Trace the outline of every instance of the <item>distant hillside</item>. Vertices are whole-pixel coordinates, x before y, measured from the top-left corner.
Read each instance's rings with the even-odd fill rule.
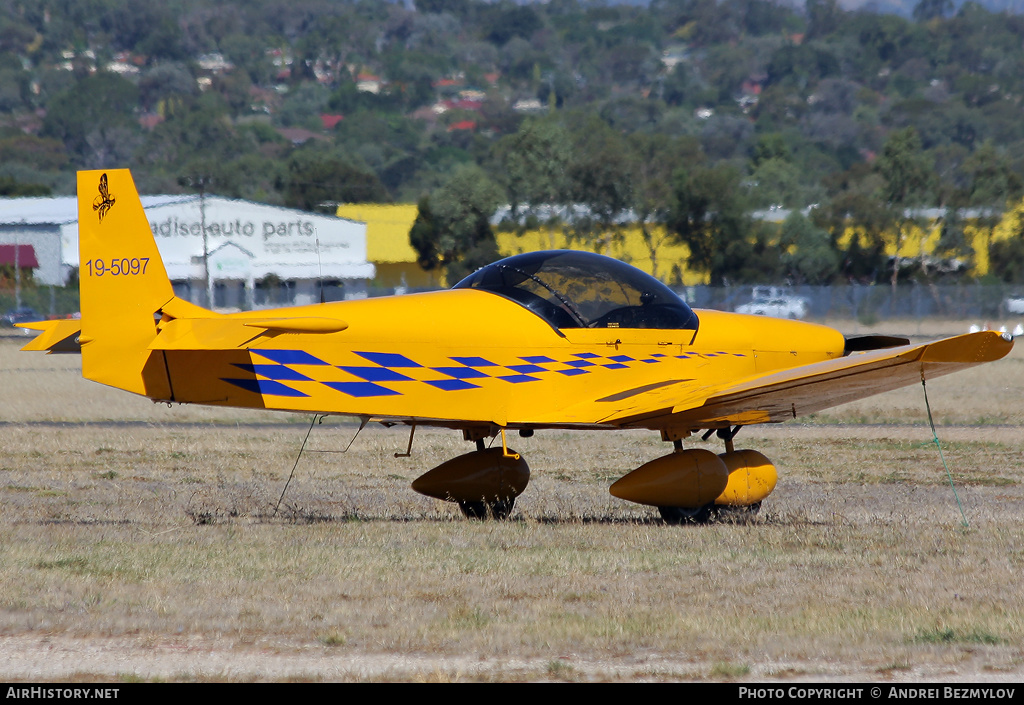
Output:
[[[895,14],[910,17],[919,0],[839,0],[839,5],[846,10],[864,10],[874,12]],[[1024,14],[1024,0],[977,0],[977,4],[992,12],[999,12],[1006,11],[1013,14]],[[645,7],[650,5],[650,0],[609,0],[609,4],[619,4]],[[803,8],[805,4],[804,0],[791,1],[779,0],[777,4],[787,7]],[[540,3],[545,3],[549,0],[526,0],[521,4]],[[964,4],[964,0],[955,0],[954,5],[954,11],[958,9]]]
[[[863,9],[876,12],[896,14],[907,17],[911,16],[914,8],[919,0],[839,0],[840,6],[847,10]],[[1024,14],[1024,0],[980,0],[976,3],[993,12],[999,12],[1006,11],[1013,14]],[[954,2],[954,7],[957,11],[965,3],[961,0]],[[792,6],[800,6],[804,3],[796,3]]]

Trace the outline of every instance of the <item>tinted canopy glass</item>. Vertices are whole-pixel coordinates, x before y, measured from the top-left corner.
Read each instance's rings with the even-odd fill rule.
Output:
[[[513,256],[484,267],[457,284],[453,288],[472,288],[491,292],[516,301],[543,318],[556,328],[610,328],[697,329],[697,316],[678,296],[662,283],[641,271],[617,260],[591,253],[572,251],[546,251]]]

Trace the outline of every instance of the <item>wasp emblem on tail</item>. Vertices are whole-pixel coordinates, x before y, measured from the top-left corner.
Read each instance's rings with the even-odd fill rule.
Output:
[[[99,186],[99,195],[93,200],[93,210],[98,212],[100,223],[104,217],[115,204],[115,199],[109,194],[107,174],[105,173],[100,177]]]

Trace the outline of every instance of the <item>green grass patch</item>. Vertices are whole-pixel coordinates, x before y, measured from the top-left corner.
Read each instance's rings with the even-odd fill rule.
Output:
[[[911,666],[908,662],[903,661],[899,662],[894,662],[877,669],[877,673],[887,674],[893,671],[901,671],[910,670]]]
[[[336,632],[333,632],[326,634],[319,637],[319,642],[326,646],[333,647],[344,646],[347,642],[347,635]]]
[[[146,682],[146,679],[134,673],[117,673],[114,680],[119,683],[142,683]]]
[[[574,678],[575,674],[575,669],[572,665],[561,660],[552,660],[547,663],[546,672],[549,677],[562,680],[568,680]]]
[[[451,612],[448,616],[448,620],[451,625],[457,629],[461,630],[474,631],[485,628],[492,620],[491,616],[477,607],[471,609],[465,606],[460,606]]]
[[[83,574],[88,573],[88,562],[85,558],[77,557],[60,559],[53,561],[41,561],[36,563],[33,567],[42,570],[66,570],[78,574]]]
[[[709,674],[710,678],[733,680],[749,676],[751,670],[748,664],[736,664],[728,662],[716,662],[713,665]]]
[[[926,644],[973,644],[996,645],[1003,643],[1003,639],[986,631],[977,629],[966,632],[949,628],[936,628],[928,630],[921,631],[912,639],[913,643]]]
[[[1020,484],[1019,481],[1010,478],[999,476],[979,476],[975,477],[959,477],[954,479],[958,481],[970,486],[989,486],[993,487],[1012,486]]]

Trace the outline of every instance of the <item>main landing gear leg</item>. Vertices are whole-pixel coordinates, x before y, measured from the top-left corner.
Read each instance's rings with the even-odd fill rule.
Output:
[[[702,507],[696,508],[689,508],[669,506],[659,506],[658,509],[665,523],[673,525],[694,524],[706,524],[712,519],[716,512],[713,504],[709,504]]]
[[[466,518],[480,520],[492,519],[499,520],[508,518],[514,508],[515,502],[515,498],[513,497],[505,500],[485,501],[462,501],[458,502],[460,510]]]
[[[777,479],[776,470],[769,460],[759,452],[751,450],[734,450],[733,439],[741,427],[737,426],[709,430],[701,437],[706,441],[715,433],[724,441],[726,452],[717,455],[709,450],[697,448],[683,449],[682,440],[691,434],[688,430],[662,429],[662,440],[674,443],[673,452],[642,465],[614,483],[610,489],[612,495],[626,500],[656,507],[665,522],[671,524],[703,524],[716,519],[728,521],[743,521],[757,514],[763,501],[774,489]]]
[[[505,439],[504,429],[499,429],[502,436],[501,447],[486,448],[485,439],[496,434],[493,428],[470,429],[463,433],[466,440],[475,441],[476,450],[445,462],[416,479],[412,484],[412,489],[422,494],[443,500],[457,503],[464,516],[471,519],[505,519],[513,512],[515,499],[527,486],[529,479],[529,467],[519,454],[508,449]]]

